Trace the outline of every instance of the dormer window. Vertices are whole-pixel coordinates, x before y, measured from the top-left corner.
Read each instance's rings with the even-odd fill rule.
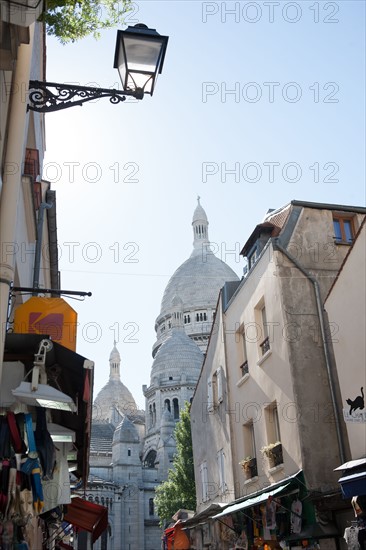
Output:
[[[279,233],[280,229],[271,223],[269,222],[264,222],[264,223],[257,225],[246,243],[243,248],[241,252],[242,255],[247,258],[248,264],[248,272],[253,267],[266,245],[268,241],[271,237],[275,236]]]
[[[249,271],[254,265],[258,257],[258,253],[257,244],[255,244],[250,251],[247,256],[248,266]]]
[[[351,217],[339,215],[333,215],[333,223],[335,238],[336,243],[348,244],[352,244],[354,237],[354,233],[352,219]]]

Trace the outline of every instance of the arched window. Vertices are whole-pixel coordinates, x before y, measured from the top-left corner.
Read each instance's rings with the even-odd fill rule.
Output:
[[[145,459],[145,466],[149,468],[154,468],[157,454],[155,450],[150,450],[148,454]]]
[[[178,398],[174,398],[173,401],[173,413],[174,419],[179,419],[179,407]]]
[[[149,500],[149,515],[152,516],[154,515],[154,500],[155,499],[151,498]]]
[[[132,449],[128,448],[128,456],[131,456],[131,450]]]
[[[196,316],[196,320],[198,323],[199,319],[199,315],[197,312]]]
[[[153,406],[153,425],[155,425],[156,421],[156,406],[154,401]]]
[[[207,320],[207,316],[206,311],[203,315],[204,319],[205,322]]]
[[[171,411],[171,404],[169,399],[166,399],[164,402],[164,408],[167,408],[170,413]]]
[[[204,320],[203,319],[203,316],[201,312],[200,314],[200,321]]]
[[[149,410],[149,424],[151,428],[153,425],[153,413],[152,406],[150,403]]]

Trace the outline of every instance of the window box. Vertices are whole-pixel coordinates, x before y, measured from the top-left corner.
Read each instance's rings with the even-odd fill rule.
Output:
[[[276,442],[263,447],[261,450],[262,454],[268,458],[269,460],[269,464],[270,468],[273,468],[283,463],[283,457],[282,446],[281,442]]]
[[[245,474],[247,479],[250,479],[257,476],[258,475],[257,468],[257,459],[249,456],[247,457],[241,461],[239,463],[243,470]]]

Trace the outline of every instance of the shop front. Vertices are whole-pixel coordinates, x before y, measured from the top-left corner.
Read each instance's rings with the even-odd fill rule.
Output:
[[[317,522],[314,506],[311,502],[302,471],[247,497],[235,501],[227,506],[218,513],[212,514],[202,524],[195,527],[195,531],[200,530],[203,535],[200,541],[195,541],[192,547],[198,550],[206,548],[225,550],[285,550],[305,548],[309,550],[335,549],[339,534],[335,525],[331,523],[322,529]],[[190,538],[195,539],[193,533]]]
[[[73,485],[79,489],[86,485],[89,468],[89,449],[93,380],[93,363],[70,349],[51,340],[50,335],[10,333],[6,336],[3,375],[0,391],[0,549],[5,550],[20,548],[54,550],[61,544],[72,546],[75,514],[70,515],[71,522],[64,520],[69,505],[73,511],[71,503]]]
[[[352,513],[353,519],[348,522],[344,532],[344,538],[348,546],[349,550],[366,550],[366,458],[362,458],[349,461],[336,468],[335,471],[339,471],[343,473],[338,481],[339,481],[344,499],[350,501],[352,508]]]

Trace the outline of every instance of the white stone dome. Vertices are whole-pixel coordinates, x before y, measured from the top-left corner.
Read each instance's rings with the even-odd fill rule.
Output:
[[[177,315],[183,324],[185,332],[193,339],[203,352],[205,352],[212,324],[213,317],[220,290],[226,282],[239,281],[238,276],[227,264],[215,256],[210,245],[208,234],[208,220],[205,211],[201,205],[198,198],[198,203],[194,212],[192,221],[193,235],[193,250],[191,256],[178,267],[170,279],[165,289],[162,300],[160,313],[156,320],[155,327],[157,339],[153,347],[153,358],[159,348],[169,335],[172,328],[177,325],[176,321]],[[176,302],[179,297],[179,304]]]
[[[114,346],[110,354],[109,360],[110,366],[110,373],[108,382],[100,391],[96,397],[93,407],[93,420],[98,421],[111,421],[115,416],[116,409],[119,414],[128,415],[132,415],[136,414],[137,408],[136,402],[128,389],[122,382],[120,378],[120,366],[121,358],[115,342]]]
[[[198,196],[198,203],[194,212],[193,217],[192,223],[197,222],[206,222],[208,225],[208,219],[205,211],[199,202],[200,198]]]
[[[120,354],[115,344],[110,354],[109,361],[112,362],[121,362],[121,359]]]
[[[151,371],[151,384],[168,382],[172,383],[180,381],[182,376],[188,381],[197,382],[204,357],[198,346],[194,342],[185,332],[183,329],[176,328],[171,331],[170,335],[160,347],[154,359]]]
[[[131,393],[125,385],[119,379],[110,379],[97,395],[94,402],[93,409],[93,420],[98,421],[106,420],[110,421],[114,414],[114,409],[117,409],[119,413],[127,415],[133,415],[137,410],[137,405]]]
[[[207,254],[198,253],[195,250],[190,257],[183,264],[179,266],[170,279],[163,295],[160,315],[165,315],[171,312],[172,301],[178,295],[183,304],[183,311],[193,310],[199,308],[215,307],[217,302],[219,292],[225,282],[238,280],[236,273],[225,263],[211,253]]]

